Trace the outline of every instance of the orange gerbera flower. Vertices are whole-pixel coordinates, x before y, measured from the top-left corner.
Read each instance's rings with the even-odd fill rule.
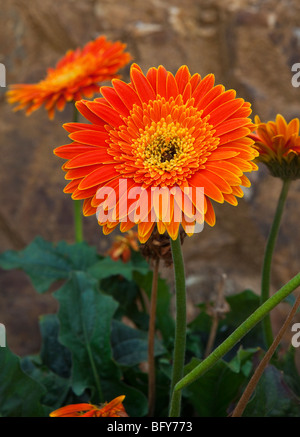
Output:
[[[120,230],[125,233],[137,223],[139,239],[143,244],[150,236],[156,223],[160,233],[168,232],[172,239],[177,238],[180,222],[188,235],[198,231],[196,225],[205,221],[212,226],[216,223],[211,199],[221,203],[225,201],[237,205],[237,197],[244,196],[240,185],[250,187],[249,179],[243,173],[258,169],[252,161],[259,153],[252,147],[253,141],[248,136],[255,127],[248,117],[251,113],[250,104],[237,97],[234,90],[225,91],[224,85],[214,85],[214,75],[210,74],[202,79],[199,74],[191,75],[187,67],[183,65],[174,76],[163,67],[150,68],[145,76],[139,66],[135,64],[130,69],[131,82],[127,84],[118,79],[113,79],[113,87],[100,88],[103,97],[90,101],[81,100],[76,105],[79,111],[91,124],[69,123],[64,126],[73,142],[55,149],[54,153],[60,157],[68,160],[62,168],[67,172],[65,178],[70,181],[64,191],[72,194],[73,199],[85,199],[82,212],[86,215],[97,214],[99,224],[103,226],[103,233],[108,234],[120,224]],[[198,195],[202,186],[204,190],[204,196]]]
[[[97,37],[97,39],[86,44],[83,49],[78,48],[74,51],[68,51],[64,57],[59,61],[54,69],[50,68],[47,73],[46,78],[35,84],[21,84],[11,85],[10,89],[7,93],[8,102],[12,104],[18,103],[14,110],[26,109],[26,115],[30,114],[44,104],[50,119],[54,118],[55,108],[61,111],[64,109],[66,102],[79,100],[84,97],[91,98],[95,93],[99,91],[99,83],[114,78],[118,70],[128,63],[130,59],[130,55],[124,51],[125,45],[118,42],[114,43],[108,40],[103,36]]]
[[[124,262],[130,261],[131,253],[131,249],[135,251],[139,251],[138,240],[138,233],[131,230],[124,236],[116,236],[111,248],[109,249],[108,254],[115,261],[120,259]]]
[[[88,403],[82,403],[69,405],[58,409],[50,413],[50,417],[128,417],[122,402],[126,396],[119,396],[110,402],[104,404],[99,407]]]
[[[284,179],[296,179],[300,177],[300,147],[299,124],[299,119],[296,118],[287,123],[283,116],[278,113],[275,121],[269,121],[263,124],[258,116],[255,117],[255,122],[257,125],[256,133],[249,135],[255,142],[254,147],[258,150],[259,154],[257,161],[262,162],[267,165],[272,175]]]

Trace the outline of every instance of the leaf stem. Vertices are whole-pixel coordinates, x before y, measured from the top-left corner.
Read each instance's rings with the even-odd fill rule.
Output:
[[[262,274],[261,291],[261,305],[269,298],[270,290],[270,284],[271,270],[273,254],[277,238],[284,207],[288,192],[290,186],[291,180],[284,180],[281,191],[276,210],[274,216],[267,243],[264,257]],[[268,314],[262,322],[266,345],[269,348],[273,341],[273,336],[270,315]]]
[[[213,366],[221,358],[255,326],[259,322],[276,306],[300,285],[300,273],[295,276],[265,302],[244,321],[239,327],[204,360],[196,367],[177,383],[174,389],[174,395],[187,386],[196,380]]]
[[[185,357],[186,331],[186,296],[185,273],[183,258],[182,254],[180,233],[178,233],[177,239],[173,241],[170,237],[174,268],[175,280],[176,306],[176,313],[175,336],[174,344],[173,365],[171,385],[171,396],[170,411],[169,413],[170,417],[180,417],[181,399],[181,392],[173,393],[175,385],[178,383],[183,376],[184,363]]]

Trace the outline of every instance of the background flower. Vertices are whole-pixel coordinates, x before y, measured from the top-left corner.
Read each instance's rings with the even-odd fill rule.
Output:
[[[131,257],[131,250],[137,251],[139,250],[138,239],[137,240],[138,234],[130,230],[127,235],[121,236],[120,235],[116,236],[114,241],[111,247],[108,251],[108,255],[114,260],[122,259],[123,262],[128,262]]]
[[[299,125],[299,119],[295,118],[288,123],[281,114],[277,114],[275,122],[273,121],[268,121],[267,123],[263,123],[257,115],[255,118],[255,122],[257,125],[257,131],[249,136],[255,141],[254,147],[258,150],[259,154],[257,161],[265,163],[272,175],[284,179],[296,179],[300,177],[300,148]]]
[[[120,230],[125,233],[137,223],[139,238],[142,243],[150,237],[156,221],[159,233],[167,232],[174,240],[177,236],[180,222],[188,235],[194,234],[188,218],[193,218],[193,225],[205,221],[212,227],[215,223],[215,215],[211,200],[237,205],[237,197],[244,196],[240,185],[250,187],[249,179],[243,174],[258,168],[252,161],[259,153],[252,147],[253,141],[248,136],[255,126],[248,117],[251,113],[250,104],[237,97],[234,90],[225,91],[224,85],[214,85],[214,75],[210,74],[202,79],[199,74],[191,75],[187,67],[183,65],[174,76],[163,67],[151,68],[145,76],[139,66],[134,64],[130,71],[131,83],[127,84],[117,79],[113,79],[113,87],[101,87],[102,96],[92,102],[83,100],[77,103],[78,111],[93,124],[71,123],[64,125],[74,143],[55,148],[54,154],[68,160],[63,167],[66,172],[65,178],[71,181],[64,190],[75,199],[85,199],[83,209],[85,215],[97,214],[108,219],[98,220],[106,235],[120,224]],[[181,188],[161,202],[157,188]],[[197,187],[204,187],[204,203],[203,208],[195,199],[194,194]],[[99,199],[99,188],[110,187],[112,191],[105,203]],[[128,199],[129,190],[141,190],[138,201]],[[126,191],[119,194],[120,180],[126,181]],[[184,213],[181,220],[177,219],[178,211]],[[191,188],[190,193],[184,193],[184,188]]]
[[[128,417],[128,416],[122,403],[126,396],[120,396],[107,403],[99,406],[99,407],[88,403],[84,403],[68,405],[58,409],[49,414],[52,417]]]
[[[66,54],[57,64],[55,68],[48,68],[46,78],[35,84],[21,84],[11,85],[10,89],[7,93],[8,102],[12,104],[19,104],[14,108],[15,110],[26,109],[26,115],[30,115],[33,111],[37,110],[40,106],[44,105],[48,113],[50,119],[54,118],[55,108],[61,111],[64,109],[66,102],[80,100],[83,96],[91,98],[99,89],[99,83],[114,78],[119,69],[128,63],[130,59],[130,55],[124,51],[126,45],[119,42],[114,43],[108,40],[103,36],[97,37],[97,39],[86,44],[83,49],[78,48],[74,51],[70,50]]]

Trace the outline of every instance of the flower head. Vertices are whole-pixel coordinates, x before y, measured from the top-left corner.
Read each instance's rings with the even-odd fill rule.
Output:
[[[74,404],[63,407],[50,413],[50,417],[128,417],[128,416],[122,403],[125,397],[126,396],[119,396],[110,402],[101,405],[100,407],[87,403]]]
[[[115,78],[118,70],[128,63],[130,59],[130,55],[124,51],[125,45],[118,42],[114,43],[108,40],[103,36],[97,37],[97,39],[86,44],[82,49],[78,48],[74,51],[70,50],[66,54],[57,64],[55,68],[49,68],[45,79],[35,84],[21,84],[11,85],[10,89],[7,93],[8,102],[12,104],[19,104],[13,110],[26,109],[26,115],[30,114],[44,104],[50,119],[54,117],[55,109],[62,111],[66,103],[73,100],[77,101],[84,97],[91,98],[95,93],[99,91],[99,83]]]
[[[129,84],[117,79],[113,79],[113,86],[100,88],[103,97],[90,101],[81,100],[76,106],[79,111],[91,124],[69,123],[64,126],[73,142],[55,149],[54,153],[67,161],[63,167],[66,179],[70,181],[64,191],[72,194],[73,199],[85,199],[82,212],[86,215],[97,214],[98,223],[103,226],[103,233],[108,234],[120,224],[120,230],[125,233],[137,223],[139,239],[142,244],[149,239],[155,224],[162,235],[166,230],[173,240],[177,238],[180,223],[188,235],[192,235],[205,220],[212,227],[215,223],[215,215],[211,200],[222,203],[226,201],[233,205],[237,204],[237,197],[243,197],[241,186],[250,186],[249,179],[243,174],[258,168],[252,161],[259,153],[252,147],[253,141],[248,136],[255,126],[248,117],[251,113],[250,104],[237,97],[234,90],[225,91],[224,85],[214,85],[214,75],[210,74],[202,79],[199,74],[191,75],[187,67],[183,65],[174,76],[162,66],[149,69],[146,76],[137,64],[131,66]]]
[[[130,229],[124,237],[119,235],[115,237],[115,240],[112,245],[107,254],[115,261],[121,259],[124,263],[130,260],[131,254],[131,250],[137,251],[139,250],[138,241],[138,234]]]
[[[275,121],[269,121],[263,124],[258,116],[255,117],[255,122],[257,125],[256,133],[248,135],[255,141],[254,147],[258,150],[259,154],[257,161],[262,162],[267,166],[273,176],[282,178],[283,179],[298,179],[300,176],[300,147],[299,124],[299,119],[296,118],[287,123],[283,116],[278,113]]]

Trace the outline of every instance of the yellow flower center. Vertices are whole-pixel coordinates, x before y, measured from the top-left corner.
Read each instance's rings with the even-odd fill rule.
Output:
[[[124,124],[115,130],[111,128],[110,133],[111,142],[108,153],[112,155],[116,161],[115,169],[126,178],[132,178],[145,188],[151,186],[170,187],[187,183],[187,179],[196,171],[204,167],[210,153],[217,148],[219,143],[219,138],[215,136],[215,130],[209,123],[209,116],[202,117],[202,112],[193,106],[193,98],[184,104],[181,94],[175,99],[171,97],[168,101],[159,96],[154,100],[140,107],[134,105],[128,118],[123,118]]]
[[[134,142],[133,146],[137,158],[142,160],[145,168],[155,170],[161,175],[165,172],[176,171],[181,168],[187,154],[194,155],[195,153],[193,146],[194,139],[189,132],[187,128],[181,127],[178,122],[167,124],[163,119],[157,123],[152,122],[152,124],[146,128],[142,135]]]
[[[49,89],[49,87],[59,89],[71,86],[91,73],[95,67],[95,62],[94,57],[90,54],[86,54],[86,55],[57,69],[49,70],[48,74],[46,79],[40,82],[40,86]]]
[[[76,80],[83,74],[83,70],[81,65],[77,65],[74,63],[75,64],[70,64],[65,66],[59,73],[59,74],[55,71],[50,73],[47,79],[47,83],[49,87],[49,83],[50,81],[52,87],[53,86],[62,87],[74,82],[74,80]]]

